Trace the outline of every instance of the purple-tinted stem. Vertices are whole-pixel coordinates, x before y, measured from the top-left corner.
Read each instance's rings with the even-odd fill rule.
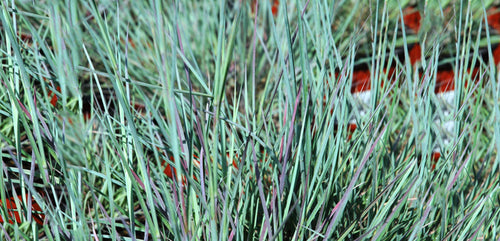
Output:
[[[278,158],[279,163],[283,163],[282,162],[284,147],[284,140],[286,132],[284,132],[282,137],[281,140],[280,145],[279,160]],[[284,129],[286,125],[286,124],[288,108],[288,105],[285,104],[283,119],[283,123],[282,125]]]
[[[154,182],[151,178],[149,178],[150,182],[150,186],[151,186],[155,194],[157,199],[158,199],[158,203],[163,210],[166,210],[166,207],[162,198]]]
[[[30,120],[30,121],[32,120],[31,116],[27,110],[24,106],[20,101],[20,100],[14,97],[27,116]],[[0,80],[3,84],[5,87],[6,88],[8,89],[8,87],[5,82],[1,79]]]
[[[381,235],[385,228],[390,222],[392,218],[396,213],[396,212],[399,208],[408,195],[410,191],[414,185],[417,180],[418,176],[416,176],[413,180],[411,184],[409,186],[407,190],[403,196],[398,202],[397,204],[393,209],[391,213],[387,218],[382,226],[377,230],[376,234],[372,237],[372,241],[377,240],[380,235]]]
[[[343,209],[347,201],[348,196],[350,196],[355,184],[361,173],[365,165],[377,144],[380,139],[385,132],[387,126],[384,126],[384,127],[380,134],[374,142],[371,147],[369,151],[362,161],[348,187],[345,193],[341,199],[337,204],[332,211],[330,215],[331,219],[331,222],[329,226],[325,235],[325,241],[329,237],[333,229],[333,227],[337,220],[338,215],[340,214],[340,211],[338,211]]]
[[[468,219],[471,214],[477,209],[483,205],[484,199],[480,202],[469,212],[448,232],[442,240],[448,240],[451,235],[460,228],[465,221],[467,219]]]
[[[148,241],[149,231],[149,223],[147,219],[145,219],[145,228],[144,241]]]
[[[106,210],[95,194],[94,192],[91,192],[94,199],[97,203],[99,207],[99,208],[106,219],[111,225],[112,221],[112,220],[106,211]],[[85,181],[84,184],[85,185],[91,190],[92,190],[90,186],[89,187]]]
[[[44,129],[43,128],[43,132],[49,141],[52,142],[53,140],[52,136],[51,135],[48,127],[43,117],[39,111],[39,110],[36,106],[36,95],[34,95],[33,98],[35,111]],[[36,88],[35,87],[34,92],[36,92]]]
[[[185,139],[181,124],[177,110],[177,108],[175,108],[175,112],[176,116],[175,116],[177,124],[177,128],[178,134],[180,138],[180,142],[183,154],[184,152],[185,154],[187,150],[185,150],[183,142]],[[195,103],[194,98],[192,94],[192,84],[187,64],[183,61],[184,67],[184,69],[188,83],[190,94],[191,100],[190,98],[191,105],[195,110],[197,109]],[[184,194],[179,197],[181,198],[181,202],[183,215],[183,221],[186,226],[188,221],[187,218],[186,203],[184,200]],[[182,39],[178,23],[176,23],[176,31],[179,44],[180,50],[183,55],[185,55],[183,47]],[[184,185],[180,185],[181,191],[181,193],[183,193]],[[200,166],[202,161],[203,160],[200,160]],[[187,170],[187,167],[185,166],[185,170]],[[177,12],[177,7],[175,9]]]
[[[270,241],[272,237],[272,231],[273,231],[270,224],[270,218],[266,203],[266,199],[265,199],[262,181],[262,176],[259,171],[258,162],[255,151],[255,146],[253,140],[254,139],[250,139],[250,142],[252,150],[252,154],[256,176],[259,194],[259,195],[264,213],[265,219],[265,231],[267,228],[268,237]],[[264,240],[264,236],[263,236],[265,232],[262,232],[259,240]]]
[[[180,195],[183,195],[183,193],[178,192],[177,187],[179,185],[174,185],[178,183],[176,183],[175,179],[174,178],[174,183],[171,187],[171,188],[173,192],[173,197],[174,203],[176,208],[175,209],[177,216],[177,218],[182,217],[182,214],[179,207],[180,207],[180,205],[178,199]],[[184,236],[183,239],[186,239],[187,237],[185,231],[184,222],[181,221],[180,223],[183,235]],[[181,185],[183,184],[178,184]]]
[[[469,155],[465,161],[464,161],[455,175],[452,181],[447,188],[447,191],[450,191],[454,184],[458,178],[461,172],[470,159],[471,157],[471,155]]]
[[[285,157],[283,161],[283,167],[282,172],[280,178],[280,195],[283,195],[284,183],[288,160],[291,152],[291,146],[293,138],[295,131],[294,125],[295,123],[295,118],[297,113],[297,109],[300,101],[300,97],[302,90],[303,87],[301,82],[298,93],[296,97],[294,108],[290,125],[290,133],[288,137],[287,143],[285,151]]]
[[[380,225],[378,224],[376,225],[372,228],[370,229],[362,235],[360,236],[356,239],[353,241],[358,241],[365,240],[365,237],[372,233],[373,233],[373,231]]]
[[[456,118],[456,114],[457,114],[462,112],[463,108],[465,108],[467,101],[468,100],[470,99],[472,95],[479,86],[481,82],[479,80],[474,86],[474,87],[468,94],[463,102],[463,103],[457,112],[458,113],[455,113],[455,117],[453,118]],[[485,74],[486,74],[487,70],[484,71],[486,72],[483,72],[480,78],[481,79],[483,79]],[[472,112],[468,112],[468,115],[472,114],[470,113]]]
[[[270,102],[271,104],[274,100],[276,96],[277,92],[277,85],[278,87],[280,83],[284,72],[283,68],[280,72],[278,79],[278,81],[276,84],[276,88],[274,88],[272,96],[270,100]],[[299,26],[297,26],[292,37],[291,43],[292,47],[294,43],[298,34],[298,32]],[[302,10],[301,14],[301,18],[303,18],[305,11],[308,6],[310,0],[307,0],[307,1]],[[266,112],[265,113],[264,119],[268,120],[267,119],[270,112],[271,112],[270,109],[272,105],[269,105]],[[290,55],[286,55],[284,61],[286,65],[287,63]],[[258,135],[260,132],[263,128],[261,127],[257,133]]]
[[[144,183],[140,179],[132,168],[129,168],[133,175],[136,180],[144,191],[145,187]]]
[[[94,221],[92,216],[90,216],[90,219],[92,232],[94,239],[95,240],[99,240],[99,239],[96,233]],[[89,206],[88,211],[89,214],[91,212],[91,208]]]
[[[30,191],[33,186],[34,181],[35,165],[35,160],[36,162],[35,156],[34,149],[32,149],[32,159],[30,168],[31,174],[29,178],[29,182],[28,184],[30,188],[30,190],[28,190],[28,197],[30,198],[27,198],[28,205],[27,210],[32,210],[32,196],[31,191]],[[26,221],[31,222],[32,216],[32,212],[27,212],[28,216]]]
[[[22,109],[24,113],[25,113],[29,120],[32,121],[32,118],[30,114],[25,107],[21,102],[20,100],[16,98],[16,99],[18,103]]]
[[[259,1],[255,1],[255,12],[254,25],[254,29],[252,39],[252,78],[253,88],[255,91],[255,72],[256,66],[255,68],[256,54],[256,46],[257,28],[257,24],[259,5]]]
[[[430,213],[431,207],[430,205],[433,199],[435,194],[433,193],[429,199],[428,200],[426,204],[426,208],[424,212],[424,214],[420,220],[420,224],[424,224],[425,220],[426,220],[429,213]],[[426,193],[422,199],[423,200],[425,200],[426,197],[430,191],[430,190],[432,186],[431,186],[427,189]],[[411,230],[413,230],[417,224],[417,223],[413,225],[412,225],[410,229]]]
[[[469,241],[474,240],[475,237],[479,231],[482,225],[486,218],[486,216],[485,216],[478,225],[475,231],[469,239],[466,240]]]

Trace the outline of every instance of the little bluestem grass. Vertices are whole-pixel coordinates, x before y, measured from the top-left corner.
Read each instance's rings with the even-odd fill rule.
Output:
[[[0,28],[0,135],[2,152],[0,198],[0,239],[5,240],[451,240],[500,240],[500,193],[499,178],[500,118],[498,73],[500,18],[495,16],[499,3],[494,1],[328,1],[324,0],[268,1],[47,1],[1,1]],[[454,96],[450,105],[437,90],[444,71],[452,71]],[[369,77],[370,95],[356,93],[354,84],[366,73]],[[419,12],[418,31],[410,18],[405,18],[411,10]],[[444,123],[452,123],[452,132],[443,135]],[[441,157],[433,158],[436,148]]]

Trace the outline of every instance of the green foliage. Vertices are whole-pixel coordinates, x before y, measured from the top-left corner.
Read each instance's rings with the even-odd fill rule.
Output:
[[[401,22],[413,1],[329,1],[325,0],[267,1],[228,1],[5,1],[1,2],[0,24],[0,135],[2,152],[0,198],[0,240],[138,240],[305,240],[499,240],[500,192],[499,178],[500,118],[497,52],[499,34],[486,17],[495,10],[493,1],[427,1],[412,6],[423,15],[417,32]],[[453,71],[455,97],[448,113],[442,96],[434,91],[444,65]],[[365,104],[351,89],[360,73],[369,73],[372,93]],[[455,124],[452,133],[442,136],[445,121]],[[413,46],[421,46],[419,61],[414,62]],[[439,146],[442,157],[434,162],[431,154]],[[21,214],[19,223],[12,215],[13,211]],[[9,203],[18,196],[14,210]],[[353,122],[358,126],[353,132],[349,131]]]

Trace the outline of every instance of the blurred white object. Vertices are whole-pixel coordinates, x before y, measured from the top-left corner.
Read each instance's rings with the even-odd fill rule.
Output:
[[[362,120],[368,113],[370,108],[371,94],[371,90],[368,90],[359,92],[352,93],[352,94],[356,108],[358,109],[360,117]],[[352,124],[357,124],[355,117],[354,116],[350,119],[349,123]]]

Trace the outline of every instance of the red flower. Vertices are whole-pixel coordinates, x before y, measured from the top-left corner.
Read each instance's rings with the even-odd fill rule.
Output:
[[[441,71],[438,71],[436,75],[435,93],[440,93],[444,92],[453,91],[454,89],[454,72],[451,70],[445,70]]]
[[[441,153],[439,152],[433,152],[431,156],[431,162],[432,166],[431,167],[431,171],[435,170],[436,164],[441,156]]]
[[[17,197],[17,201],[21,204],[23,203],[21,194],[16,197],[11,197],[8,199],[4,201],[6,201],[6,205],[7,211],[9,217],[7,219],[10,224],[14,224],[14,220],[17,224],[22,222],[21,217],[21,213],[25,213],[23,207],[19,207],[19,209],[16,205],[16,199]],[[36,201],[35,202],[31,196],[32,200],[32,205],[31,209],[32,213],[32,217],[35,222],[41,225],[43,225],[43,220],[45,219],[45,215],[43,213],[41,208]],[[4,223],[5,219],[0,215],[0,223]],[[0,208],[3,204],[3,202],[0,202]],[[28,198],[28,195],[26,195],[26,198]]]
[[[487,18],[488,22],[489,25],[494,29],[499,32],[500,32],[500,11],[495,7],[494,7],[489,10],[491,11],[487,11],[490,13]]]
[[[416,62],[420,61],[421,59],[421,48],[420,44],[415,44],[410,50],[409,52],[410,62],[412,66],[414,66]]]
[[[412,7],[409,7],[405,9],[405,11],[406,13],[403,18],[404,22],[405,25],[410,29],[416,32],[418,32],[420,28],[421,24],[421,16],[419,11]]]
[[[174,179],[177,175],[177,173],[176,168],[171,165],[166,161],[165,160],[162,162],[163,172],[164,174],[171,179]],[[193,155],[193,163],[195,167],[199,168],[200,164],[199,157],[195,155]],[[237,162],[236,164],[236,160],[238,157],[237,153],[236,155],[235,153],[235,159],[233,159],[232,164],[234,168],[238,169]],[[186,181],[185,177],[182,177],[182,182],[184,185]],[[170,155],[169,159],[173,162],[174,161],[174,157]],[[197,180],[197,179],[194,175],[192,179]],[[229,157],[229,153],[227,153],[226,155],[228,159]]]
[[[280,4],[279,0],[269,0],[273,2],[272,3],[271,10],[274,17],[276,17],[278,13],[279,5]],[[252,14],[255,14],[255,9],[256,1],[254,0],[251,3],[251,10]]]
[[[367,91],[371,89],[370,72],[369,70],[358,70],[353,72],[351,89],[351,93],[355,93],[360,92]]]
[[[54,107],[56,107],[58,99],[57,94],[53,93],[50,89],[47,96],[52,99],[50,99],[50,104]],[[61,88],[58,86],[56,86],[56,90],[59,92],[61,92]]]
[[[273,16],[277,16],[279,7],[279,0],[274,0],[273,3],[272,7],[271,8]]]
[[[495,65],[495,66],[499,66],[498,65],[500,62],[500,45],[498,45],[493,51],[493,57]]]

